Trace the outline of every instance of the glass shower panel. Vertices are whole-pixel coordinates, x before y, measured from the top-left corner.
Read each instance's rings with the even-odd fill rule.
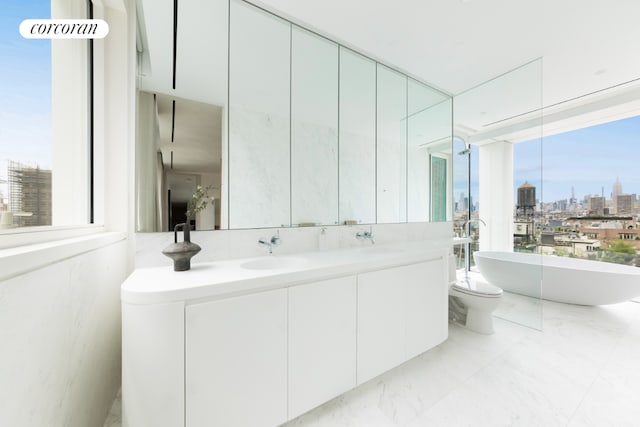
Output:
[[[453,149],[453,229],[454,243],[453,250],[456,266],[456,270],[462,270],[466,268],[467,259],[466,254],[468,250],[466,226],[468,222],[470,212],[469,208],[470,204],[469,190],[470,182],[470,155],[471,151],[464,140],[458,137],[454,136],[452,145]]]
[[[537,199],[541,199],[542,163],[542,60],[538,59],[466,91],[454,97],[454,134],[466,143],[463,150],[469,150],[468,220],[461,232],[470,237],[470,253],[494,251],[506,254],[525,251],[531,253],[527,261],[535,267],[527,269],[526,277],[516,277],[505,280],[486,267],[474,265],[474,259],[470,259],[468,277],[472,280],[484,280],[503,289],[502,301],[494,316],[538,329],[542,329],[542,311],[541,292],[543,284],[542,247],[540,239],[541,224]],[[533,192],[526,207],[518,206],[516,191],[525,182]],[[528,283],[526,291],[514,288],[514,283]],[[477,203],[474,199],[474,188],[477,188]],[[526,149],[527,156],[516,155]],[[472,247],[477,238],[479,248]],[[526,222],[526,227],[518,226]]]

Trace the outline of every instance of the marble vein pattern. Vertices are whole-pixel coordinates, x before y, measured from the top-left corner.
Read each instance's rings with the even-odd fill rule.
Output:
[[[117,395],[109,412],[106,421],[105,419],[104,427],[122,427],[122,397],[121,390],[119,390]]]
[[[366,224],[375,222],[376,195],[375,190],[376,174],[375,151],[375,137],[359,134],[341,129],[340,134],[339,159],[339,217],[341,224],[345,221],[355,221]]]
[[[282,427],[327,427],[522,426],[630,426],[637,426],[640,418],[640,304],[633,302],[597,307],[579,306],[542,301],[543,331],[498,318],[494,318],[496,333],[488,336],[473,333],[456,324],[449,324],[449,339],[437,347],[335,399],[287,423]],[[104,427],[119,427],[112,423]]]
[[[230,113],[230,139],[233,143],[233,148],[229,152],[229,193],[233,195],[229,200],[229,223],[231,228],[287,226],[290,221],[290,184],[289,119],[283,115],[271,114],[232,107]]]
[[[334,225],[338,224],[338,142],[336,129],[318,124],[299,121],[293,121],[292,126],[291,196],[292,222],[295,225],[301,224]]]
[[[202,247],[202,251],[193,258],[194,263],[267,255],[267,249],[257,244],[258,239],[280,233],[282,244],[274,249],[274,254],[290,254],[302,252],[364,246],[371,246],[370,242],[356,239],[355,234],[359,231],[368,231],[371,226],[376,244],[431,239],[447,239],[450,235],[450,225],[444,222],[436,223],[417,223],[319,227],[291,227],[263,229],[226,230],[208,231],[196,231],[191,233],[191,240]],[[173,243],[174,233],[136,233],[136,248],[135,267],[140,268],[170,265],[172,261],[161,253],[161,249]]]

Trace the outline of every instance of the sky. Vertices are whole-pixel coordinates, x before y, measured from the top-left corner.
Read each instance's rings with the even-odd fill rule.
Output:
[[[45,168],[51,168],[51,44],[49,40],[35,39],[24,39],[19,32],[19,26],[22,20],[29,18],[50,18],[50,0],[21,0],[19,1],[3,1],[0,13],[0,179],[6,179],[7,159],[22,161]],[[6,191],[1,184],[0,189],[6,195]]]
[[[516,188],[527,180],[536,186],[536,195],[546,203],[570,198],[572,185],[575,189],[575,196],[580,200],[587,195],[601,195],[603,186],[605,197],[610,198],[614,182],[619,178],[622,185],[623,192],[629,194],[640,194],[640,116],[629,118],[543,138],[541,145],[539,141],[529,141],[514,145],[514,184]],[[540,181],[543,185],[540,191]]]

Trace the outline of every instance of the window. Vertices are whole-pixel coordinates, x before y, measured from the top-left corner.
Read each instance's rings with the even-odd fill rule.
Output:
[[[82,39],[24,39],[19,32],[19,25],[24,19],[47,18],[91,18],[91,6],[89,1],[36,0],[28,2],[11,2],[4,6],[0,21],[0,91],[0,196],[0,232],[25,227],[60,225],[84,225],[92,222],[91,155],[91,41]]]

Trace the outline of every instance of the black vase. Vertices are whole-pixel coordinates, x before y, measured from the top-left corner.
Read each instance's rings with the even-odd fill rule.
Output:
[[[190,269],[190,259],[201,250],[200,246],[190,241],[190,225],[187,221],[187,223],[176,224],[174,231],[174,243],[165,248],[162,253],[174,260],[174,271],[185,271]],[[183,232],[183,241],[178,243],[177,233],[179,228],[182,228]]]

